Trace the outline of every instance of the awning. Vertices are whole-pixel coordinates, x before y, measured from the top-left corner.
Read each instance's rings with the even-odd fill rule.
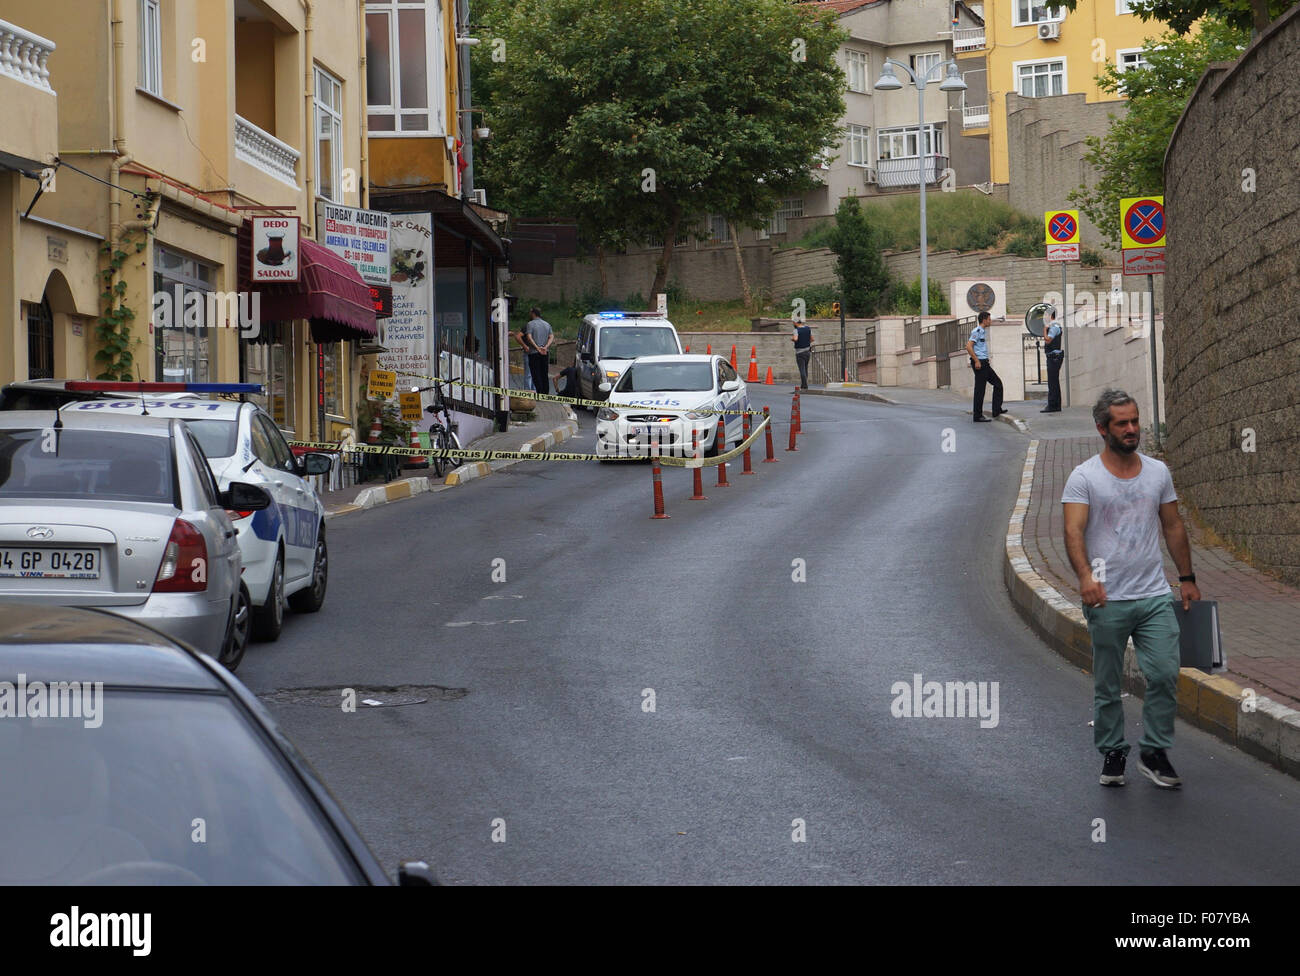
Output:
[[[320,243],[304,238],[299,241],[300,279],[295,283],[254,283],[249,280],[251,260],[251,224],[246,221],[238,234],[240,289],[259,292],[261,319],[268,323],[309,319],[313,341],[372,340],[379,334],[368,287],[353,266]],[[274,330],[262,329],[263,337],[274,336]]]

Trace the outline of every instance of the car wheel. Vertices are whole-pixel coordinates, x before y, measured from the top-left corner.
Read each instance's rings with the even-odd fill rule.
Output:
[[[257,641],[274,642],[280,636],[284,615],[284,559],[282,550],[277,556],[266,600],[262,607],[253,607],[252,612],[253,636]]]
[[[323,606],[328,579],[328,556],[324,525],[319,528],[312,573],[312,578],[310,586],[288,597],[289,606],[296,612],[305,613],[315,613]]]
[[[705,457],[715,457],[719,454],[725,452],[725,424],[720,419],[716,428],[715,437],[710,446],[705,452]]]
[[[218,662],[233,672],[242,660],[248,645],[251,626],[251,602],[246,585],[240,581],[235,610]]]

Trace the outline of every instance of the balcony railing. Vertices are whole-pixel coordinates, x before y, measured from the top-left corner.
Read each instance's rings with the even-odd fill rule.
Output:
[[[876,182],[883,189],[917,185],[919,172],[918,157],[903,157],[890,159],[879,159],[876,164]],[[927,184],[939,182],[942,178],[948,164],[947,155],[929,154],[924,157],[925,179]]]
[[[235,153],[237,158],[261,169],[280,180],[297,188],[296,165],[301,153],[242,117],[235,115]]]
[[[974,106],[963,106],[963,128],[970,128],[985,127],[989,125],[989,106],[986,104]]]
[[[980,50],[985,47],[985,30],[982,26],[973,28],[959,28],[954,30],[953,45],[954,53],[960,53],[965,51]]]
[[[55,48],[55,43],[0,19],[0,76],[8,76],[42,90],[54,93],[49,83],[48,58]]]

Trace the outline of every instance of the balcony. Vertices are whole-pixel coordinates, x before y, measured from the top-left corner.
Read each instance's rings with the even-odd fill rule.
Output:
[[[0,19],[0,75],[16,79],[35,88],[55,94],[49,83],[48,58],[56,47],[53,42]]]
[[[919,166],[918,157],[902,157],[890,159],[877,159],[875,171],[875,181],[881,189],[918,186]],[[947,155],[929,154],[924,157],[925,179],[927,184],[937,183],[941,180],[948,165]]]
[[[985,49],[985,27],[976,27],[974,28],[959,28],[954,30],[953,43],[954,54]]]
[[[962,110],[963,114],[962,124],[964,129],[987,127],[989,123],[989,106],[986,104],[974,106],[963,106]]]
[[[299,187],[296,172],[296,164],[300,155],[298,151],[236,114],[235,119],[235,154],[237,159],[244,161],[295,188]]]

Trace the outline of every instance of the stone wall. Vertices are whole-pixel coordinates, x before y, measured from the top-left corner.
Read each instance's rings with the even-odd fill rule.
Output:
[[[1214,530],[1293,583],[1300,583],[1300,180],[1295,162],[1300,153],[1300,7],[1294,7],[1263,32],[1235,64],[1213,65],[1203,76],[1171,140],[1165,163],[1169,282],[1165,359],[1169,412],[1168,452],[1177,489]],[[1256,173],[1255,192],[1243,190],[1243,169]]]

